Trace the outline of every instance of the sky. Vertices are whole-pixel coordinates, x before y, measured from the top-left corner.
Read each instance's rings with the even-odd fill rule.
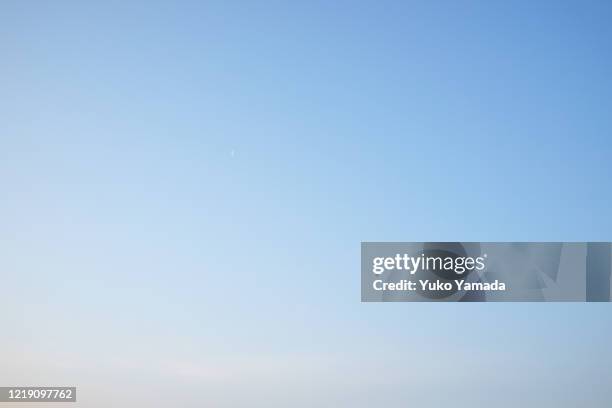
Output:
[[[5,0],[0,3],[0,246],[0,273],[3,291],[0,301],[0,385],[76,385],[80,407],[367,407],[442,406],[610,407],[612,317],[609,304],[361,304],[359,244],[363,241],[611,241],[611,187],[612,5],[602,1],[295,2],[173,1],[42,2]]]

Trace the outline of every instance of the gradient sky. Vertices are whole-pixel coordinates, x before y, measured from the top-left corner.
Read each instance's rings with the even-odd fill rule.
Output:
[[[360,241],[612,241],[612,114],[612,4],[603,1],[425,2],[381,1],[236,2],[4,1],[0,3],[0,270],[3,290],[0,299],[0,385],[77,385],[80,407],[441,407],[609,407],[612,400],[612,313],[609,304],[360,304]]]

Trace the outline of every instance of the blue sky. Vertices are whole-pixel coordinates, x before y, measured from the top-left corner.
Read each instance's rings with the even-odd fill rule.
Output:
[[[6,290],[0,302],[2,326],[13,328],[0,341],[10,370],[1,370],[0,383],[68,383],[80,386],[83,406],[109,406],[104,387],[117,386],[127,406],[168,406],[146,392],[163,384],[180,393],[179,406],[245,406],[403,406],[408,399],[423,407],[437,406],[453,399],[436,388],[446,383],[458,406],[477,405],[559,407],[608,407],[612,394],[600,382],[610,374],[612,326],[609,305],[561,304],[456,305],[366,304],[359,303],[359,250],[361,241],[537,241],[610,240],[612,192],[610,185],[612,65],[612,7],[606,2],[189,2],[3,2],[0,6],[0,188],[0,268]]]

